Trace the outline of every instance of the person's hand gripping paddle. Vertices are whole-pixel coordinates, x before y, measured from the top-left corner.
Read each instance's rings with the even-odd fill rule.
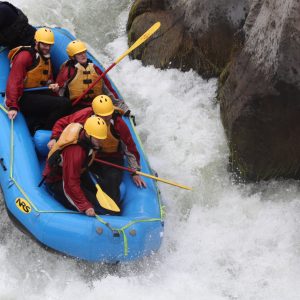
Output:
[[[159,29],[161,24],[160,22],[157,22],[147,30],[135,43],[118,58],[117,58],[115,62],[110,66],[92,83],[79,97],[75,99],[72,103],[73,106],[77,104],[89,91],[91,89],[114,67],[115,66],[125,57],[135,49],[138,47],[147,40]]]

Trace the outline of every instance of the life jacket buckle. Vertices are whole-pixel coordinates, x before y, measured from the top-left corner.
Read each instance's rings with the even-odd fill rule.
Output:
[[[88,84],[92,83],[92,80],[90,79],[84,79],[83,82],[84,84]]]

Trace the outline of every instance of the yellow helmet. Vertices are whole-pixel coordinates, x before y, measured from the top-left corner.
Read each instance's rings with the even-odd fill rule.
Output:
[[[36,40],[34,41],[41,42],[47,44],[54,44],[54,34],[51,29],[43,27],[44,28],[39,28],[35,33],[34,39]]]
[[[107,137],[107,126],[103,119],[97,116],[91,116],[86,120],[84,124],[84,128],[87,134],[98,139],[106,139]]]
[[[114,112],[115,108],[110,97],[106,95],[99,95],[94,98],[92,102],[92,107],[95,114],[99,116],[106,116],[110,115]]]
[[[67,45],[66,51],[69,56],[72,57],[77,54],[82,52],[87,51],[86,45],[81,41],[79,40],[75,40],[71,42]]]

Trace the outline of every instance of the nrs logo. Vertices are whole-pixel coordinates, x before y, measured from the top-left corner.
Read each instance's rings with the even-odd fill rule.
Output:
[[[30,205],[25,199],[21,198],[17,198],[15,203],[16,203],[17,208],[22,211],[22,212],[27,214],[31,212],[31,207]]]

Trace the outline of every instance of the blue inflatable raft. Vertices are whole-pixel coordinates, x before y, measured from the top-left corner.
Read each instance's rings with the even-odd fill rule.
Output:
[[[38,187],[42,177],[42,172],[45,162],[46,146],[50,136],[50,131],[38,131],[32,139],[23,117],[20,113],[13,122],[8,119],[4,104],[4,96],[2,92],[0,99],[0,182],[7,211],[12,220],[23,231],[27,233],[42,245],[65,255],[92,262],[106,262],[111,263],[135,260],[150,255],[159,249],[163,234],[163,222],[160,195],[156,182],[151,179],[143,178],[147,184],[147,189],[140,189],[135,186],[129,173],[124,172],[121,188],[122,202],[122,214],[118,216],[103,216],[91,217],[66,209],[49,194],[44,186]],[[55,73],[67,58],[65,51],[67,44],[76,38],[64,29],[53,28],[55,36],[55,44],[51,50],[51,56]],[[8,50],[2,48],[0,55],[0,91],[5,91],[9,71]],[[152,172],[131,120],[125,118],[141,157],[142,172],[151,174]],[[103,70],[102,66],[88,53],[89,58]]]

